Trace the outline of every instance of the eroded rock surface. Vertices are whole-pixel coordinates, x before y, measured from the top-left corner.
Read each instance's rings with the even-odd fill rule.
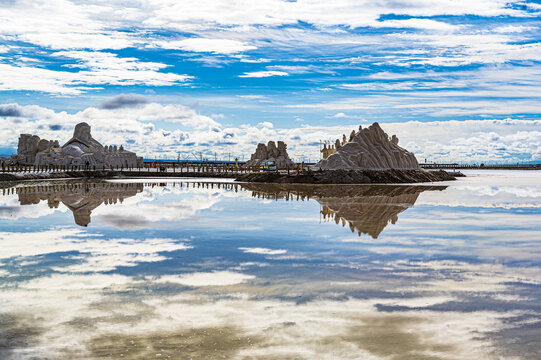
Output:
[[[326,158],[317,163],[315,167],[324,170],[334,170],[343,169],[356,170],[379,169],[421,169],[414,154],[399,146],[398,145],[398,138],[394,134],[391,138],[383,131],[377,122],[365,129],[359,128],[359,132],[350,134],[350,141],[346,142],[345,134],[341,144],[338,139],[335,146],[336,150]]]
[[[258,166],[268,161],[275,161],[276,165],[278,169],[283,169],[293,164],[287,152],[287,145],[282,141],[278,141],[277,144],[273,141],[269,141],[267,145],[260,143],[257,147],[255,153],[251,156],[250,160],[245,164],[250,167],[254,166]]]
[[[142,158],[138,158],[134,152],[127,151],[121,145],[119,149],[115,146],[103,146],[91,136],[91,128],[87,123],[83,122],[75,126],[73,137],[60,148],[59,141],[50,141],[42,139],[35,135],[25,134],[20,135],[17,154],[15,157],[15,162],[20,165],[51,166],[49,165],[73,167],[74,166],[81,166],[89,168],[134,167],[142,163]]]
[[[17,164],[22,165],[33,165],[36,161],[37,154],[40,152],[46,151],[52,148],[60,149],[58,141],[51,141],[44,139],[40,139],[40,137],[35,135],[27,134],[20,134],[18,143],[17,154],[14,159]]]

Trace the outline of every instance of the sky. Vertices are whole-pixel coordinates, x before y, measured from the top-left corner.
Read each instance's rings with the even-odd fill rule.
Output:
[[[463,0],[313,0],[291,1],[162,0],[118,1],[90,0],[0,0],[0,155],[15,153],[19,134],[28,133],[63,143],[71,137],[74,125],[83,120],[92,126],[92,136],[105,145],[120,145],[147,158],[193,159],[198,157],[247,160],[259,142],[285,140],[291,157],[298,161],[319,160],[320,141],[330,141],[377,121],[389,135],[397,134],[401,146],[415,153],[420,162],[506,163],[541,162],[541,1]]]

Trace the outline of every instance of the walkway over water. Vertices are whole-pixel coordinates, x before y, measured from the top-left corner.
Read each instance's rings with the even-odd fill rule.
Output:
[[[537,169],[541,169],[541,164],[469,164],[447,163],[420,163],[420,167],[424,169],[498,169],[505,170],[503,169],[522,170]]]

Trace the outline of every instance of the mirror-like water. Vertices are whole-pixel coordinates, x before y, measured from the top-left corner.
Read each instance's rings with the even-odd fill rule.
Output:
[[[287,358],[310,359],[537,359],[541,357],[541,175],[536,171],[483,171],[452,183],[409,186],[331,186],[244,184],[182,179],[93,182],[75,181],[0,184],[0,359],[65,358],[282,359]]]

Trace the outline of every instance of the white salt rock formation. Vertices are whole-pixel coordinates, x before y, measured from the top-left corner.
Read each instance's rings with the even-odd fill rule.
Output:
[[[21,165],[50,166],[48,165],[80,166],[101,168],[118,167],[136,167],[142,164],[142,158],[138,158],[135,153],[126,150],[121,146],[119,150],[114,146],[103,146],[91,136],[91,128],[87,123],[83,122],[75,126],[73,137],[67,143],[60,147],[58,141],[50,141],[42,139],[35,135],[23,134],[20,135],[16,160]]]
[[[358,132],[354,135],[350,135],[350,142],[339,144],[337,139],[336,151],[326,158],[318,162],[314,167],[324,170],[349,169],[354,170],[377,169],[419,169],[420,167],[414,154],[399,146],[398,145],[398,139],[395,134],[390,138],[381,128],[377,122],[364,129],[360,127]]]
[[[260,143],[257,147],[255,153],[251,155],[250,161],[247,161],[246,165],[250,167],[253,166],[257,166],[268,161],[275,161],[276,167],[279,169],[283,169],[293,164],[287,152],[287,145],[283,141],[279,141],[277,146],[274,141],[269,141],[267,145]]]
[[[50,148],[55,146],[59,148],[58,141],[50,141],[42,139],[38,136],[29,134],[20,134],[17,151],[17,155],[12,159],[20,165],[33,165],[36,160],[36,156],[39,152],[44,151]]]

